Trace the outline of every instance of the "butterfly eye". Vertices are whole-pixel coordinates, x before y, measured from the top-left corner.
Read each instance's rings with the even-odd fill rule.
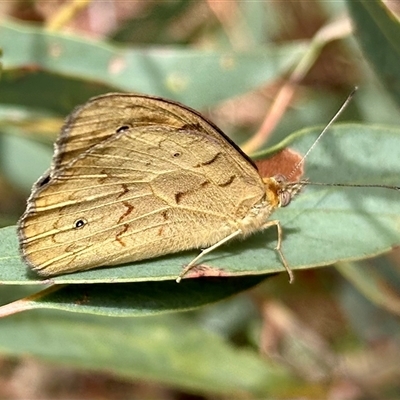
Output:
[[[281,191],[283,192],[279,193],[280,206],[282,207],[286,207],[291,201],[292,197],[291,193],[287,191]]]
[[[79,229],[83,227],[87,224],[87,221],[86,220],[81,218],[81,219],[76,220],[73,225],[74,229]]]
[[[181,153],[179,152],[175,152],[174,154],[173,152],[173,157],[176,158],[180,157],[181,155]]]
[[[119,133],[130,129],[131,128],[127,125],[122,125],[124,126],[120,126],[117,130],[116,128],[116,133]]]

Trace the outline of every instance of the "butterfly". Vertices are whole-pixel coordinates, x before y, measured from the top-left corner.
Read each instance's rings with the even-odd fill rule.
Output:
[[[305,182],[290,182],[282,175],[263,178],[250,158],[216,126],[195,110],[175,102],[161,98],[132,94],[112,93],[93,98],[73,111],[66,121],[56,143],[51,168],[34,184],[25,212],[17,225],[21,254],[28,266],[44,277],[147,259],[190,249],[203,249],[200,254],[187,265],[178,280],[206,254],[233,238],[246,236],[270,227],[276,227],[278,234],[276,249],[292,280],[292,273],[282,252],[282,229],[278,220],[269,220],[271,213],[279,207],[287,206]]]

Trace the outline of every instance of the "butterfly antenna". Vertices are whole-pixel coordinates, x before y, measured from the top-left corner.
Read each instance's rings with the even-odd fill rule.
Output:
[[[295,166],[292,171],[288,176],[288,181],[290,181],[290,179],[305,161],[305,160],[320,140],[322,137],[330,127],[336,120],[351,101],[354,95],[358,89],[356,86],[348,96],[339,109],[324,128],[315,140],[311,146],[302,158]]]
[[[356,184],[336,183],[325,183],[317,182],[301,181],[298,183],[306,185],[323,186],[347,187],[378,188],[382,188],[395,190],[400,191],[400,186],[396,186],[381,184]]]
[[[302,165],[309,154],[313,149],[325,133],[347,106],[351,100],[358,89],[358,87],[355,87],[335,114],[319,135],[306,153],[302,158],[295,166],[291,173],[288,176],[288,181],[292,175],[293,176],[294,172]],[[335,183],[331,183],[311,182],[307,180],[303,180],[298,182],[302,185],[328,186],[343,187],[352,187],[375,188],[382,188],[395,190],[400,191],[400,186],[396,186],[381,184],[357,184]]]

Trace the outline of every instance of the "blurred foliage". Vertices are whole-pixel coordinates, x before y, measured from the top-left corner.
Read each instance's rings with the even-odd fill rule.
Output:
[[[36,294],[44,285],[21,285],[23,269],[17,257],[14,228],[33,183],[50,164],[53,142],[65,117],[73,108],[93,96],[111,91],[136,91],[170,98],[199,109],[239,143],[244,143],[259,129],[269,108],[298,70],[304,73],[289,87],[293,92],[277,125],[272,129],[263,148],[275,145],[303,127],[304,141],[326,124],[354,85],[361,88],[339,120],[358,124],[339,123],[307,158],[307,175],[324,182],[385,183],[399,185],[398,139],[399,135],[400,37],[397,3],[366,0],[327,1],[193,1],[153,2],[20,0],[0,3],[0,47],[2,51],[2,74],[0,82],[0,220],[1,231],[0,280],[15,283],[0,286],[0,302],[24,309],[18,300],[25,297],[25,309],[47,307],[0,319],[0,398],[30,399],[81,398],[90,399],[111,398],[210,399],[221,398],[395,399],[400,389],[399,374],[400,257],[398,251],[364,261],[351,261],[364,255],[380,254],[399,242],[400,221],[395,192],[388,195],[369,190],[349,193],[337,187],[317,192],[308,189],[290,208],[281,210],[278,217],[288,226],[300,217],[307,220],[310,228],[288,234],[284,241],[289,253],[299,248],[300,265],[316,265],[323,255],[329,260],[342,260],[333,268],[297,270],[295,285],[288,285],[286,274],[268,279],[245,293],[189,312],[175,312],[205,305],[250,287],[262,280],[262,276],[243,279],[217,289],[218,280],[202,286],[199,281],[178,289],[169,282],[106,284],[77,284]],[[324,250],[331,234],[339,250]],[[370,212],[360,220],[353,217],[362,209]],[[351,33],[342,22],[349,19],[354,29]],[[335,255],[344,249],[350,249],[347,257]],[[168,309],[169,314],[148,316]]]

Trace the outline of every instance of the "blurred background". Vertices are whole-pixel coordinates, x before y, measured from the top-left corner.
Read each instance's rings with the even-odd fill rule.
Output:
[[[400,28],[396,15],[400,10],[399,1],[239,1],[189,0],[161,1],[75,0],[16,0],[0,3],[0,47],[2,51],[2,74],[0,82],[0,227],[15,225],[25,206],[32,184],[50,165],[54,141],[67,114],[94,95],[115,91],[138,92],[173,99],[201,111],[250,154],[276,144],[300,128],[325,125],[355,85],[361,88],[340,120],[397,128],[399,124],[400,79],[399,72]],[[395,251],[371,260],[296,272],[296,284],[288,286],[286,275],[274,276],[248,292],[195,311],[137,318],[120,318],[55,311],[31,311],[0,320],[0,399],[231,399],[287,398],[320,399],[396,399],[400,393],[400,304],[399,253]],[[4,285],[0,290],[2,304],[32,292],[31,288]]]

